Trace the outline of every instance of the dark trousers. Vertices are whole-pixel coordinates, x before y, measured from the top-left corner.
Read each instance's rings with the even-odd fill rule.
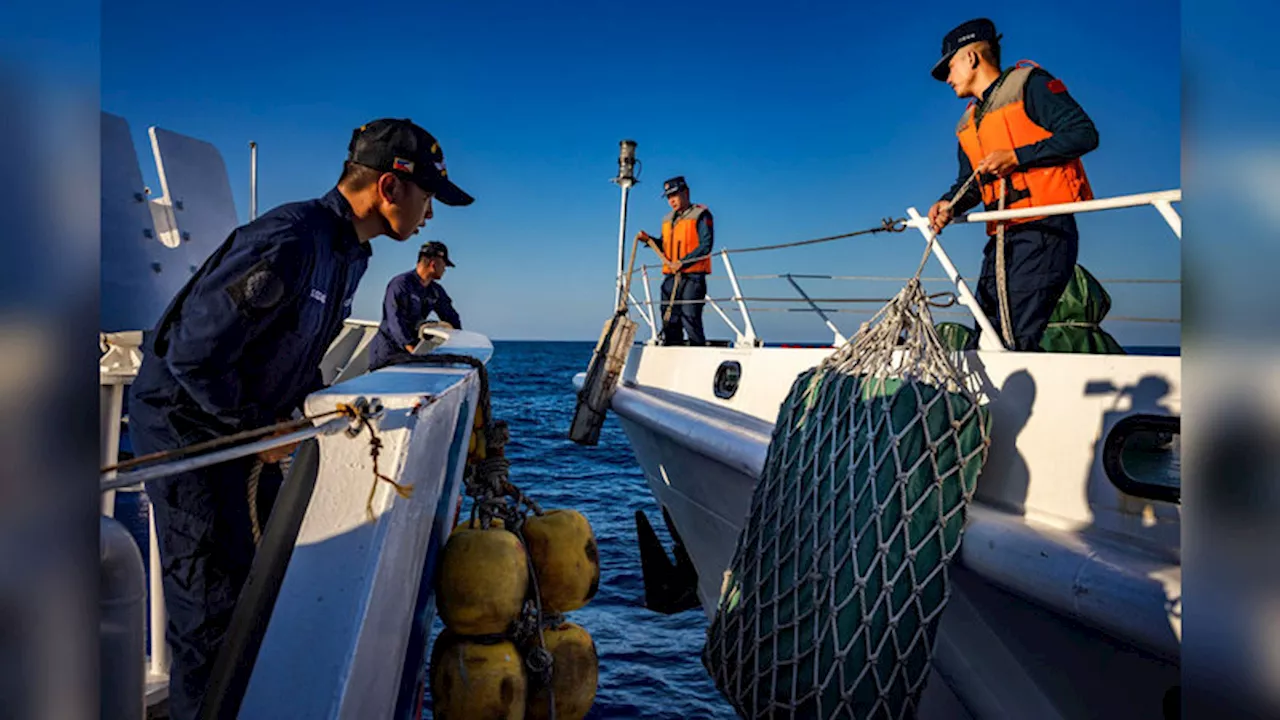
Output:
[[[248,499],[248,478],[255,459],[245,458],[186,473],[147,481],[146,488],[155,520],[161,562],[164,599],[168,617],[165,639],[153,638],[152,643],[167,641],[171,652],[169,715],[175,720],[197,718],[211,676],[211,672],[241,590],[247,578],[255,553]],[[130,440],[137,456],[175,448],[212,438],[208,433],[196,428],[180,429],[168,413],[140,402],[130,404]],[[259,480],[257,509],[260,528],[264,528],[282,480],[278,465],[264,465]]]
[[[685,344],[697,346],[705,345],[702,316],[706,294],[706,274],[682,274],[676,293],[675,301],[686,301],[672,304],[672,290],[675,275],[666,275],[661,288],[661,308],[664,318],[670,308],[670,317],[662,326],[663,345],[681,345]]]
[[[1073,275],[1078,256],[1078,233],[1073,222],[1060,229],[1019,228],[1015,225],[1005,231],[1005,257],[1010,323],[1016,351],[1041,351],[1040,343],[1056,304]],[[1001,332],[996,264],[996,240],[993,236],[985,246],[982,268],[976,294],[978,302],[997,333]],[[972,338],[972,347],[976,347],[980,329]]]

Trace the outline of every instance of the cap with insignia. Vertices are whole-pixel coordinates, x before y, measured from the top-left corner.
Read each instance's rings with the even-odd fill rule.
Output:
[[[429,241],[422,245],[419,252],[419,258],[441,257],[448,267],[457,267],[449,258],[447,246],[443,242],[435,241]]]
[[[683,176],[676,176],[665,181],[663,188],[663,196],[668,197],[683,190],[688,190],[688,186]]]
[[[991,20],[984,18],[978,18],[966,22],[953,29],[944,37],[942,45],[942,56],[933,67],[931,76],[940,81],[946,81],[950,71],[949,64],[952,58],[959,49],[974,42],[985,41],[997,46],[1003,35],[997,34],[994,24]]]
[[[464,206],[472,203],[474,198],[462,190],[448,178],[444,157],[438,142],[432,135],[408,119],[379,119],[368,123],[354,130],[349,144],[347,160],[384,172],[394,172],[406,177],[430,193],[441,203],[451,206]]]

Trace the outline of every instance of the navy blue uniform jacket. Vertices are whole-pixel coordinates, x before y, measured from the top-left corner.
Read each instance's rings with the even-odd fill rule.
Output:
[[[318,365],[351,311],[352,299],[372,253],[369,244],[358,242],[350,204],[335,188],[319,199],[282,205],[234,231],[178,294],[144,345],[144,361],[131,390],[131,419],[139,402],[214,435],[265,426],[288,418],[308,394],[324,387]]]
[[[377,334],[370,343],[370,369],[380,368],[395,357],[409,354],[404,348],[418,344],[418,327],[434,310],[440,319],[451,324],[456,329],[462,329],[461,321],[449,295],[439,283],[434,281],[424,286],[416,271],[412,270],[393,277],[386,288],[381,321]]]

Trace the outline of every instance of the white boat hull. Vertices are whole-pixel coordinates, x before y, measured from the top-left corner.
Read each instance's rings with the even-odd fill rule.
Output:
[[[989,382],[994,435],[989,458],[970,512],[959,564],[953,574],[953,594],[939,627],[933,675],[922,711],[923,717],[1159,717],[1165,693],[1179,682],[1180,630],[1179,506],[1123,495],[1107,478],[1097,451],[1110,428],[1124,416],[1140,412],[1179,413],[1179,358],[971,352],[966,362]],[[830,349],[635,347],[612,405],[656,499],[667,511],[698,573],[698,596],[708,617],[712,617],[766,456],[774,418],[795,376],[818,362]],[[740,385],[731,398],[717,398],[712,387],[717,368],[729,360],[740,365]]]

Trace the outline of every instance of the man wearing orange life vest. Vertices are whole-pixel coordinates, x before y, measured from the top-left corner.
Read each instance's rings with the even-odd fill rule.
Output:
[[[642,230],[636,236],[638,240],[651,243],[663,258],[663,272],[665,276],[661,291],[663,317],[667,318],[662,329],[663,345],[706,345],[702,322],[703,302],[706,295],[706,276],[711,273],[710,255],[714,242],[713,218],[706,206],[691,203],[689,187],[682,175],[664,181],[664,194],[672,210],[663,220],[661,236],[654,237]],[[672,306],[673,288],[678,302]]]
[[[987,210],[999,210],[1002,192],[1004,210],[1090,200],[1094,197],[1080,157],[1098,147],[1098,134],[1092,121],[1066,90],[1064,83],[1027,60],[1001,71],[999,36],[991,20],[977,19],[958,26],[943,39],[942,58],[933,66],[932,77],[949,84],[958,97],[971,99],[957,127],[959,170],[957,181],[928,212],[932,228],[939,233],[955,216],[983,202]],[[1073,274],[1078,254],[1078,233],[1074,215],[1057,215],[1004,221],[1004,257],[1008,323],[1014,350],[1036,351],[1057,301]],[[990,223],[976,298],[997,332],[1002,332],[997,267],[998,223]],[[950,201],[977,170],[980,175],[951,206]]]

